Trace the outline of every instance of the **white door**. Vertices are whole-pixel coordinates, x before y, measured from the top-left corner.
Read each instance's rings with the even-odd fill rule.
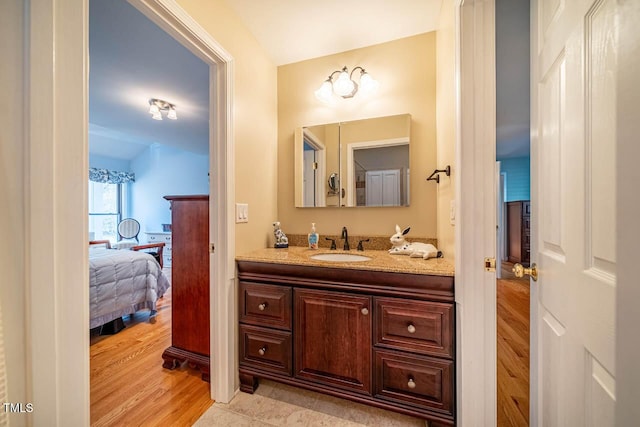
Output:
[[[396,206],[400,205],[400,170],[381,170],[379,171],[367,171],[365,175],[366,179],[366,206]]]
[[[382,202],[383,206],[400,206],[400,170],[387,170],[382,172],[383,178],[383,189]]]
[[[533,253],[532,260],[538,264],[539,280],[532,284],[533,337],[532,348],[532,380],[537,383],[537,411],[532,412],[532,426],[612,426],[615,406],[615,297],[616,275],[615,171],[616,109],[615,89],[617,36],[614,31],[616,0],[534,0],[532,4],[532,163]]]
[[[382,205],[383,183],[382,174],[377,171],[367,171],[365,175],[366,179],[366,185],[365,183],[366,193],[366,206],[378,206]]]

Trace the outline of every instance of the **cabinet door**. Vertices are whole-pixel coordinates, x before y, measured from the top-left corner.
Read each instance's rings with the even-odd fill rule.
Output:
[[[323,291],[294,289],[295,319],[294,323],[295,339],[295,365],[296,377],[362,393],[371,394],[371,298],[367,297]]]

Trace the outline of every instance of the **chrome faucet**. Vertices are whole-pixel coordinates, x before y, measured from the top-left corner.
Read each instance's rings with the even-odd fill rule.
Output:
[[[347,251],[350,250],[348,239],[348,234],[346,226],[345,225],[342,229],[342,233],[341,238],[344,239],[344,245],[343,250]]]

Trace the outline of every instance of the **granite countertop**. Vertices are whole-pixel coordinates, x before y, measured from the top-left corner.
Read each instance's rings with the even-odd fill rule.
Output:
[[[329,250],[325,249],[313,250],[305,247],[291,246],[289,248],[281,249],[267,248],[236,256],[236,261],[246,261],[270,263],[350,269],[431,275],[446,276],[454,276],[454,266],[452,262],[443,258],[434,258],[426,260],[419,258],[411,258],[407,255],[390,255],[387,250],[373,250],[357,251]],[[355,262],[338,262],[314,260],[311,256],[323,253],[345,253],[368,256],[372,260]]]

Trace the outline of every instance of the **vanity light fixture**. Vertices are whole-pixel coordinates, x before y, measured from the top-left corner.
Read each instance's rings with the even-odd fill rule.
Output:
[[[161,112],[165,112],[168,118],[172,120],[176,120],[177,118],[176,106],[173,104],[163,100],[153,98],[148,101],[150,106],[149,108],[149,112],[154,120],[162,120]]]
[[[354,96],[359,90],[363,93],[369,94],[375,92],[380,84],[368,74],[364,68],[360,66],[355,67],[350,73],[345,65],[342,70],[337,70],[331,73],[329,76],[315,92],[315,97],[324,102],[328,102],[331,98],[333,93],[346,99]],[[353,75],[357,70],[360,70],[359,80],[359,84],[354,80]],[[339,76],[334,80],[336,73]]]

